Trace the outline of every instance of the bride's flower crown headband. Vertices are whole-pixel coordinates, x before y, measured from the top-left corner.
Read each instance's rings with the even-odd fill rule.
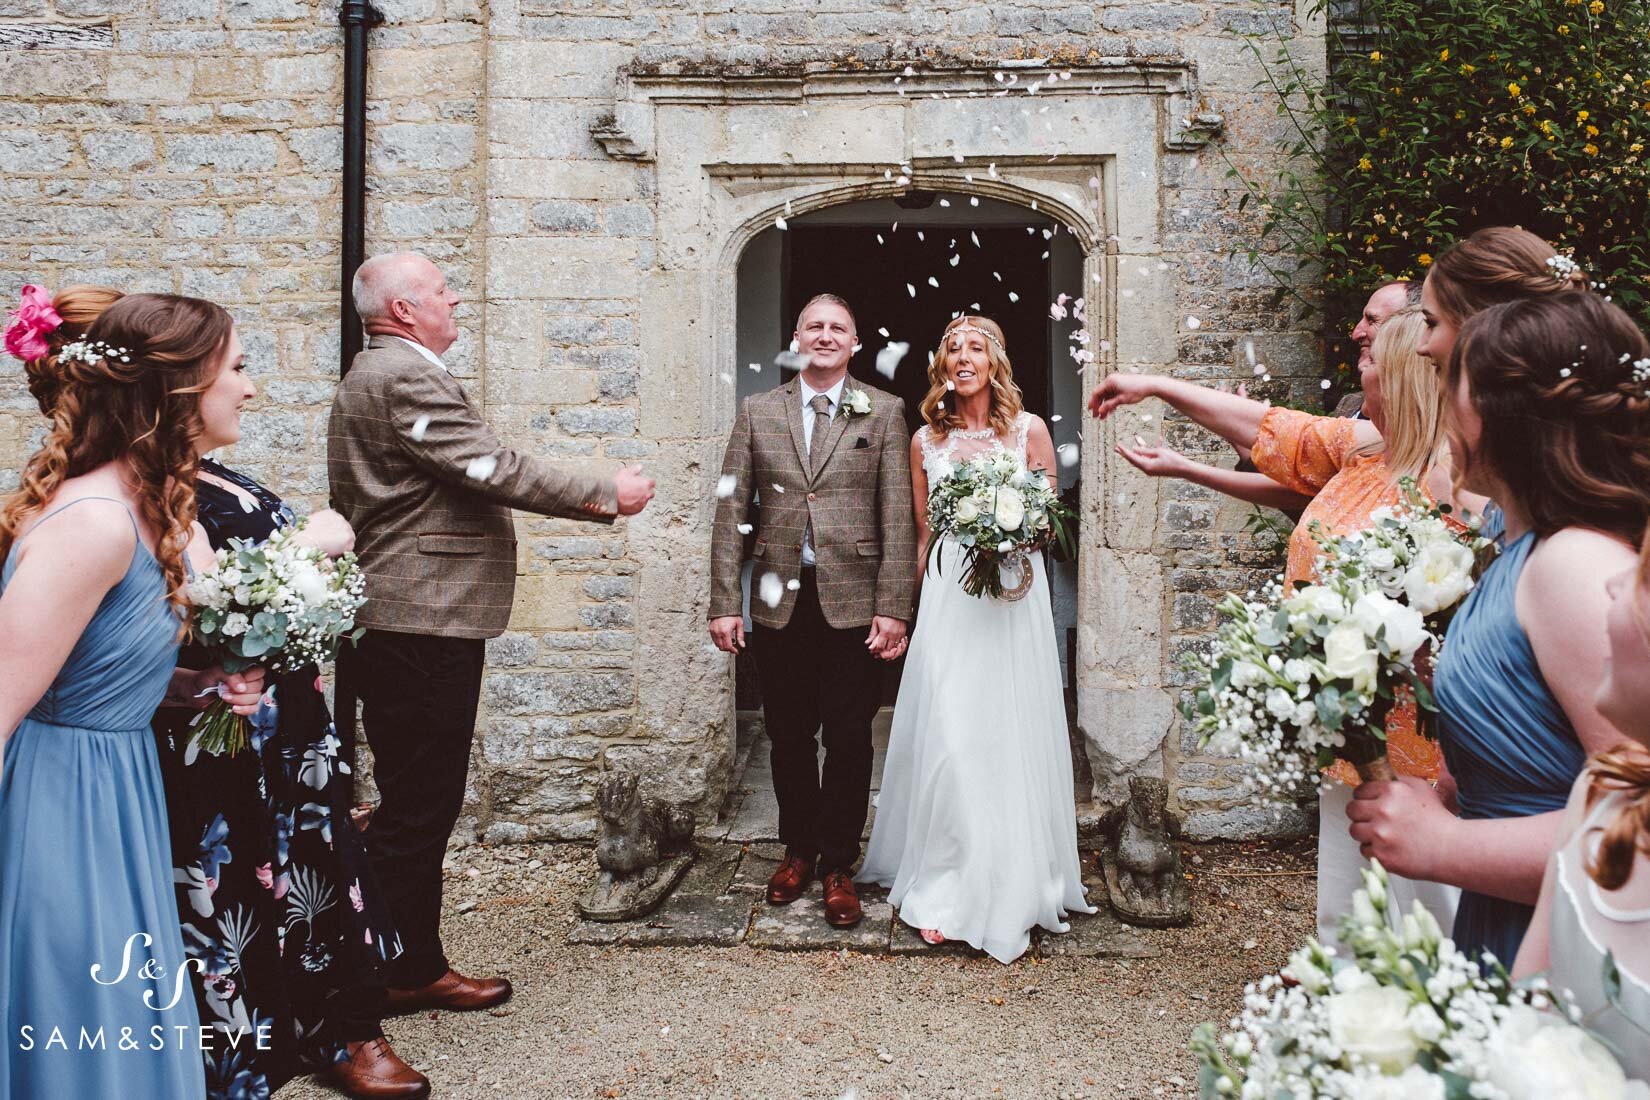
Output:
[[[1006,356],[1006,350],[1000,340],[993,333],[968,323],[953,327],[945,335],[944,341],[949,341],[951,337],[966,332],[973,332],[986,339],[997,348],[1000,353]]]

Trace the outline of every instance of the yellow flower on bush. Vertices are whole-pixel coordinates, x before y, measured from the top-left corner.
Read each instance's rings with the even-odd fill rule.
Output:
[[[1588,10],[1595,16],[1601,15],[1605,9],[1605,5],[1602,0],[1593,0],[1588,6]]]
[[[1425,267],[1429,266],[1433,263],[1433,258],[1430,253],[1422,252],[1417,258],[1418,266]]]
[[[1505,136],[1500,141],[1500,145],[1502,149],[1507,149],[1512,147],[1514,143],[1514,139],[1510,136]]]
[[[1459,72],[1464,76],[1469,76],[1476,72],[1476,67],[1468,63],[1464,63],[1459,67]]]
[[[1600,152],[1599,147],[1590,142],[1583,146],[1584,153],[1589,156],[1596,156]]]
[[[1566,24],[1559,24],[1556,28],[1557,33],[1561,35],[1566,36],[1570,34],[1570,27]]]
[[[1535,105],[1527,102],[1520,107],[1521,112],[1526,115],[1534,115],[1537,109]]]
[[[1600,132],[1596,126],[1588,125],[1585,129],[1586,135],[1589,137],[1598,137]]]
[[[1440,52],[1439,59],[1442,62],[1446,62],[1449,60],[1450,52],[1449,48],[1445,48]]]
[[[1357,166],[1359,170],[1367,172],[1372,170],[1373,166],[1372,162],[1368,156],[1364,156],[1359,159]]]
[[[1636,154],[1642,152],[1645,146],[1642,143],[1634,142],[1629,147],[1629,152]]]
[[[1577,122],[1584,122],[1590,118],[1590,112],[1586,110],[1581,110],[1577,112]]]
[[[1512,82],[1507,85],[1508,92],[1514,99],[1522,95],[1522,89],[1518,83]]]
[[[1379,63],[1383,60],[1383,56],[1379,49],[1371,52],[1369,56],[1372,63]]]

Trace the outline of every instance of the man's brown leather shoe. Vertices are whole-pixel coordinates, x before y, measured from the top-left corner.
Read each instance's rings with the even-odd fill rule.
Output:
[[[477,979],[464,976],[449,968],[444,975],[433,983],[418,989],[386,989],[385,1006],[387,1014],[398,1014],[433,1008],[466,1011],[490,1008],[507,1001],[513,993],[510,981],[500,978]]]
[[[424,1097],[430,1093],[430,1084],[427,1078],[406,1064],[392,1049],[387,1039],[380,1037],[372,1040],[347,1043],[348,1060],[334,1064],[325,1075],[330,1082],[351,1097],[375,1098]]]
[[[787,847],[783,862],[769,879],[766,896],[771,905],[786,905],[796,901],[813,881],[816,862]]]
[[[833,927],[844,928],[856,926],[862,918],[863,914],[854,883],[847,872],[838,870],[827,873],[824,878],[824,897],[827,922]]]

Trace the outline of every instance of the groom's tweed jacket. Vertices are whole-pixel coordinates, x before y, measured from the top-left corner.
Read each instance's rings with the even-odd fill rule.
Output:
[[[770,572],[784,583],[799,578],[804,530],[811,518],[819,599],[826,622],[837,629],[868,625],[875,614],[911,621],[915,582],[915,537],[907,435],[901,399],[849,378],[842,394],[862,389],[872,401],[869,414],[847,417],[844,405],[830,421],[814,424],[815,473],[810,476],[797,378],[789,384],[749,397],[739,409],[721,472],[736,479],[733,493],[717,501],[712,544],[710,618],[741,614],[741,576],[743,538],[737,528],[757,512],[750,614],[755,624],[776,629],[789,623],[796,592],[782,582],[780,602],[771,608],[757,595],[763,575]],[[753,494],[761,499],[753,510]]]
[[[493,434],[452,375],[393,337],[373,336],[338,387],[328,426],[328,469],[332,503],[356,531],[356,551],[367,580],[367,602],[356,620],[361,626],[390,631],[459,638],[488,638],[503,633],[509,620],[516,576],[516,541],[511,509],[610,523],[618,511],[613,481],[562,472],[510,450]]]

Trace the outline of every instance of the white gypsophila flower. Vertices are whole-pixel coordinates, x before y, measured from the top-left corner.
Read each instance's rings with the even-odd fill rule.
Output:
[[[1312,668],[1304,659],[1292,658],[1283,663],[1282,675],[1293,684],[1304,684],[1310,681],[1313,676]]]
[[[220,630],[222,634],[228,637],[237,637],[244,634],[250,625],[248,616],[240,612],[233,612],[226,616]]]

